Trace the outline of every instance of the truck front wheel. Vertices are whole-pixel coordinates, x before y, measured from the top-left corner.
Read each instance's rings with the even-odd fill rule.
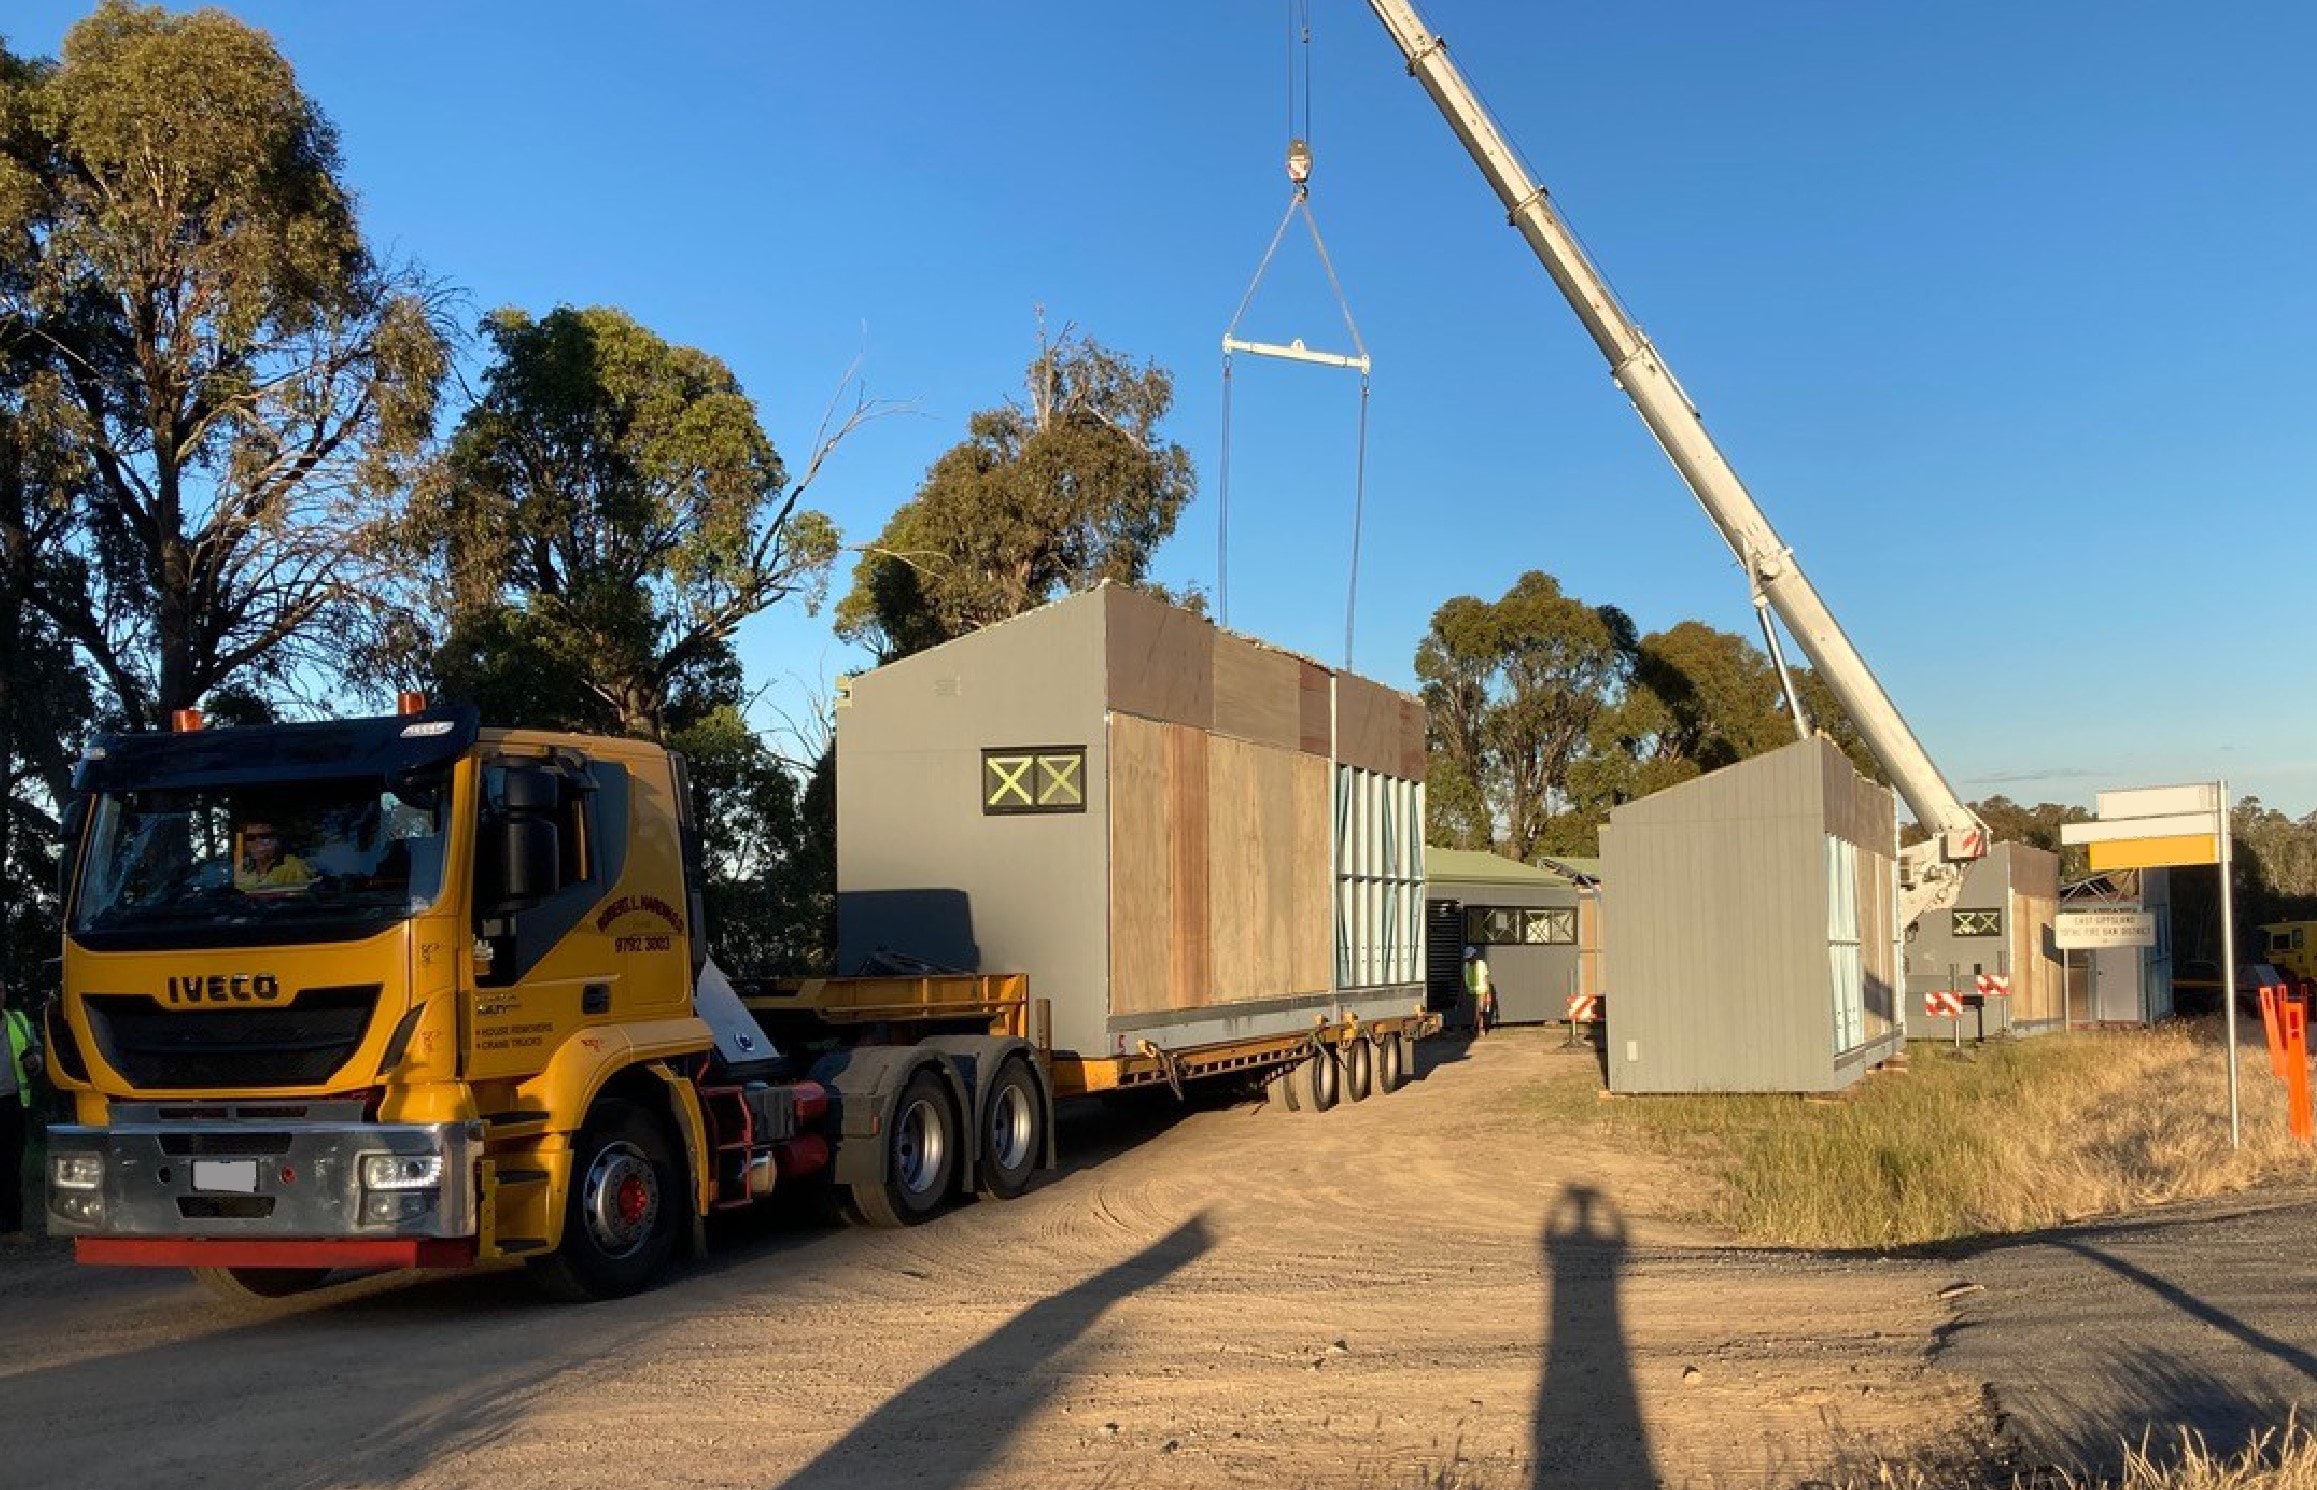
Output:
[[[891,1124],[887,1131],[882,1181],[855,1183],[848,1188],[853,1210],[869,1225],[890,1228],[916,1225],[936,1214],[955,1187],[959,1157],[959,1129],[946,1085],[933,1071],[921,1069],[911,1077],[893,1108]]]
[[[573,1150],[562,1239],[557,1253],[536,1265],[539,1282],[552,1294],[575,1302],[630,1296],[649,1284],[666,1266],[674,1247],[685,1188],[664,1131],[645,1110],[631,1102],[608,1098],[594,1107]]]

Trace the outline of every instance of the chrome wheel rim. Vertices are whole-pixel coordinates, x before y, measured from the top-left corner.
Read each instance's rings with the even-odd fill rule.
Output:
[[[596,1156],[587,1173],[582,1190],[582,1213],[592,1242],[607,1258],[624,1259],[641,1250],[655,1231],[661,1203],[658,1171],[636,1145],[623,1140],[606,1146]]]
[[[1035,1120],[1028,1093],[1018,1084],[1009,1083],[1001,1088],[992,1104],[989,1116],[989,1150],[999,1168],[1010,1171],[1022,1167],[1029,1159],[1035,1127]]]
[[[933,1100],[920,1097],[907,1108],[896,1127],[894,1141],[894,1168],[904,1190],[914,1196],[923,1195],[935,1188],[943,1172],[947,1148],[946,1128]]]

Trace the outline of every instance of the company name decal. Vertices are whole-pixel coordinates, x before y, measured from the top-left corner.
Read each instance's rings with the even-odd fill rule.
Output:
[[[630,914],[644,914],[656,918],[678,934],[684,930],[682,915],[658,896],[648,894],[622,896],[607,904],[596,918],[595,927],[598,932],[608,932],[613,923]]]
[[[240,1002],[274,1002],[282,996],[276,975],[262,974],[211,974],[168,978],[167,1001],[172,1004],[233,1003]]]

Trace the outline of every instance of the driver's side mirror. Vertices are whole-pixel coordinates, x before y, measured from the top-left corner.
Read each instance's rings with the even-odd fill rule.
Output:
[[[560,829],[556,816],[562,786],[553,772],[530,766],[508,769],[503,786],[503,815],[499,825],[503,896],[508,902],[535,902],[553,895],[562,887]]]

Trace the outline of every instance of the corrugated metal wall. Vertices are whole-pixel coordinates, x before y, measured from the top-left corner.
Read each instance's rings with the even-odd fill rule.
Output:
[[[1899,971],[1892,932],[1894,810],[1891,793],[1860,778],[1831,744],[1803,741],[1617,808],[1603,837],[1609,1078],[1619,1092],[1836,1090],[1900,1046],[1895,1020]],[[1865,1042],[1847,1053],[1835,1050],[1834,987],[1829,955],[1828,836],[1857,848],[1861,954],[1867,1005]]]

